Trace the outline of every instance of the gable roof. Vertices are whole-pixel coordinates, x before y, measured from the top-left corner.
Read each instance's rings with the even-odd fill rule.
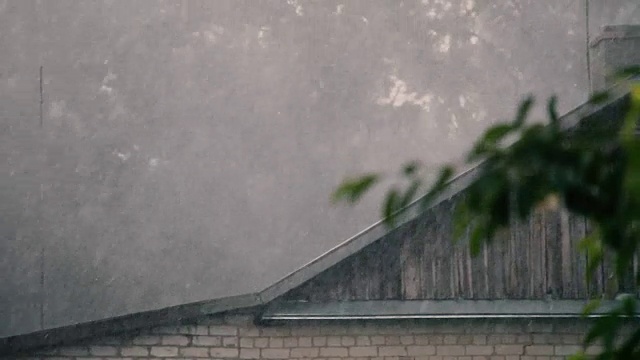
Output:
[[[35,348],[67,343],[92,337],[111,335],[154,326],[185,322],[197,317],[244,308],[261,307],[306,282],[374,242],[382,239],[392,232],[381,220],[372,225],[293,272],[260,292],[193,303],[137,313],[112,318],[39,331],[0,339],[0,355],[13,353]],[[611,89],[611,95],[608,101],[597,105],[585,103],[561,117],[560,121],[562,129],[571,129],[579,124],[602,119],[603,114],[607,120],[617,119],[615,115],[620,114],[629,96],[627,85],[623,84]],[[430,207],[434,207],[458,194],[470,185],[480,172],[483,164],[479,164],[455,177],[444,192],[434,199]],[[396,228],[415,220],[421,215],[418,199],[406,208],[405,214]]]

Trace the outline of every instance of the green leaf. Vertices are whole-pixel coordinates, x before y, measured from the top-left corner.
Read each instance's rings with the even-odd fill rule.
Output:
[[[475,249],[479,251],[480,246],[479,245],[485,241],[487,237],[487,230],[488,228],[486,223],[486,219],[482,218],[483,219],[475,219],[473,226],[470,230],[470,237],[469,239],[470,247],[472,251]]]
[[[571,355],[568,359],[571,360],[586,360],[588,359],[587,355],[583,352],[579,352],[579,353]]]
[[[332,195],[332,200],[334,203],[344,201],[351,203],[357,202],[364,194],[368,190],[379,181],[380,177],[376,174],[369,174],[353,179],[348,179],[339,186]]]
[[[621,309],[624,315],[628,316],[632,316],[636,315],[636,300],[634,295],[629,294],[624,296],[623,295],[622,300]]]
[[[466,235],[471,221],[471,213],[467,204],[464,200],[455,206],[453,222],[453,234],[454,242]]]
[[[453,167],[449,166],[445,166],[440,169],[439,175],[436,180],[427,193],[421,200],[421,205],[423,210],[429,207],[434,198],[439,195],[444,191],[451,180],[454,173]]]
[[[604,103],[610,99],[611,95],[609,91],[605,90],[606,91],[595,92],[597,93],[592,94],[588,102],[594,105],[598,105]]]
[[[585,338],[584,342],[587,346],[592,344],[598,339],[602,339],[604,343],[605,348],[612,348],[616,333],[615,329],[617,329],[619,321],[616,315],[609,314],[601,318],[596,319],[595,323],[591,327],[588,332]]]
[[[559,117],[557,111],[557,98],[556,96],[552,96],[548,101],[547,106],[547,111],[550,122],[551,125],[553,129],[558,129],[559,125]]]
[[[640,116],[640,85],[632,85],[630,93],[631,97],[630,102],[630,107],[624,119],[623,127],[620,132],[620,139],[627,153],[627,167],[625,177],[625,188],[635,200],[640,200],[640,142],[636,135],[637,123]]]
[[[411,203],[415,198],[418,191],[421,187],[422,186],[422,182],[418,179],[414,180],[413,180],[405,192],[400,201],[398,205],[400,208],[404,208],[411,204]]]
[[[614,77],[618,80],[621,80],[626,79],[631,77],[640,76],[640,65],[634,65],[632,66],[626,67],[618,70],[614,73]]]
[[[469,246],[471,256],[475,256],[479,255],[482,249],[482,245],[486,242],[490,242],[490,240],[475,237],[470,239]]]
[[[415,175],[418,170],[421,164],[417,161],[413,161],[404,165],[402,172],[405,176],[411,176]]]
[[[637,359],[637,354],[634,354],[640,342],[640,329],[636,329],[626,340],[620,347],[619,345],[618,353],[619,358],[624,359]]]
[[[601,306],[601,302],[599,299],[595,299],[588,302],[584,307],[582,311],[582,316],[586,316],[590,315],[595,311]]]
[[[535,102],[534,97],[529,94],[520,104],[518,108],[516,116],[512,124],[513,128],[520,128],[525,122]]]
[[[498,145],[504,138],[506,136],[515,129],[511,124],[499,124],[489,128],[476,144],[475,144],[468,156],[467,161],[476,161],[481,157],[498,149]]]
[[[587,254],[587,266],[586,273],[587,281],[591,281],[592,278],[595,272],[599,267],[603,259],[604,251],[600,237],[600,233],[598,228],[596,227],[590,234],[581,240],[578,244],[578,250]]]
[[[396,222],[396,212],[400,209],[399,205],[400,201],[400,195],[398,189],[391,189],[387,194],[384,202],[383,211],[382,215],[385,223],[390,227],[394,227]]]
[[[485,133],[484,137],[484,141],[488,143],[495,144],[500,141],[513,130],[513,126],[506,124],[499,124],[492,127]]]

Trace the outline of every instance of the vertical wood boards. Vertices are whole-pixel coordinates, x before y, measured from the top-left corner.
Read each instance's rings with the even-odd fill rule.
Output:
[[[603,279],[604,275],[604,271],[601,263],[593,272],[590,277],[590,281],[588,285],[588,298],[593,299],[601,297],[604,291],[604,281]],[[589,221],[585,221],[585,231],[586,235],[590,235],[593,230],[592,225]],[[587,251],[587,256],[589,255]]]
[[[573,254],[571,250],[570,225],[570,215],[566,210],[562,209],[560,211],[560,230],[561,252],[561,284],[562,298],[569,299],[574,298],[573,283],[573,267],[574,265],[572,261]]]
[[[546,247],[545,251],[546,259],[546,284],[547,282],[546,296],[550,298],[558,298],[562,297],[562,244],[560,220],[560,210],[545,210],[545,231]]]
[[[573,297],[579,299],[587,298],[588,290],[586,279],[587,261],[586,254],[579,250],[579,243],[586,235],[586,219],[582,216],[574,214],[570,216],[570,228],[571,250],[573,267],[572,280],[574,285],[572,291]]]
[[[578,243],[591,231],[585,217],[573,215],[562,209],[536,209],[528,219],[514,220],[509,228],[500,230],[492,241],[483,245],[477,257],[471,257],[467,242],[455,245],[452,238],[454,198],[439,205],[420,218],[394,231],[314,278],[288,294],[286,298],[313,301],[330,301],[402,299],[407,300],[432,299],[582,299],[615,295],[619,288],[613,277],[614,269],[610,253],[589,282],[586,281],[586,254],[578,252]],[[623,284],[623,290],[636,292],[635,286]],[[629,272],[637,271],[639,266],[637,257]]]
[[[381,255],[378,260],[383,266],[379,279],[382,299],[389,300],[401,299],[401,277],[400,254],[400,244],[402,240],[397,236],[397,232],[394,237],[391,238],[391,241],[381,241]]]
[[[384,270],[382,259],[384,257],[382,241],[378,241],[369,250],[365,249],[366,253],[366,260],[364,263],[365,268],[361,270],[368,275],[363,281],[366,281],[366,285],[367,289],[366,296],[362,299],[366,300],[371,299],[382,299],[382,288],[381,284]]]
[[[489,297],[494,299],[507,298],[506,289],[506,285],[510,269],[505,266],[506,261],[504,260],[507,256],[509,247],[510,233],[509,229],[503,229],[498,232],[492,242],[488,247],[489,259],[488,268],[489,276],[491,283]]]
[[[419,298],[421,293],[421,282],[420,275],[421,271],[420,267],[421,263],[421,257],[419,254],[421,241],[416,237],[415,224],[406,231],[402,232],[400,242],[401,242],[400,257],[401,279],[402,299],[414,300]]]
[[[528,264],[529,272],[528,276],[529,284],[529,290],[527,297],[532,299],[541,298],[545,295],[546,264],[545,257],[545,247],[546,239],[544,229],[544,215],[541,209],[536,209],[531,215],[529,223],[529,230],[530,238],[528,242],[529,254]]]
[[[436,230],[435,239],[436,249],[435,253],[436,257],[436,270],[435,299],[448,299],[452,298],[453,288],[453,280],[452,276],[453,270],[452,246],[451,235],[452,229],[450,225],[451,219],[450,203],[447,201],[438,207],[435,216]]]
[[[421,271],[422,269],[421,278],[421,293],[420,295],[422,299],[434,299],[436,292],[436,285],[438,281],[436,267],[436,230],[437,232],[436,223],[432,221],[425,222],[424,231],[421,238],[422,240]]]

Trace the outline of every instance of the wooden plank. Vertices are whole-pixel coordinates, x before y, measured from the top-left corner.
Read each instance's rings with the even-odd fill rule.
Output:
[[[546,297],[548,289],[548,266],[547,257],[548,241],[546,227],[546,215],[544,209],[537,209],[540,215],[541,235],[540,251],[541,263],[541,274],[542,292],[541,296]]]
[[[353,274],[352,283],[352,295],[351,299],[356,300],[367,300],[368,291],[367,262],[367,258],[369,250],[369,246],[358,253],[354,258],[352,264],[352,270]]]
[[[507,278],[506,296],[509,298],[514,299],[518,298],[519,290],[518,262],[516,257],[517,252],[520,251],[518,241],[518,222],[513,216],[509,228],[509,238],[507,244],[507,249],[505,259],[505,264],[506,268],[505,271]]]
[[[636,289],[636,285],[634,280],[635,256],[635,254],[632,258],[631,263],[628,265],[623,277],[620,280],[619,292],[627,293],[630,294],[635,293]]]
[[[456,298],[469,298],[467,283],[466,260],[466,255],[465,251],[466,247],[459,243],[454,246],[454,250],[456,253],[457,279],[457,291]]]
[[[319,291],[315,291],[317,287],[316,283],[320,280],[317,279],[313,279],[306,287],[304,291],[305,297],[302,297],[303,300],[313,301],[317,301],[320,299],[319,294],[318,296]],[[326,294],[324,294],[325,296],[326,298]]]
[[[435,299],[436,274],[435,261],[435,240],[434,236],[436,231],[434,222],[431,221],[425,224],[424,238],[422,242],[423,246],[421,265],[422,270],[421,279],[422,283],[421,290],[421,297],[424,299]]]
[[[473,298],[472,283],[472,276],[469,270],[470,260],[469,249],[466,243],[460,243],[458,247],[459,255],[459,273],[460,279],[459,283],[460,289],[460,297],[462,298],[469,299]]]
[[[432,293],[431,298],[435,299],[439,298],[437,296],[438,292],[437,291],[438,271],[437,273],[438,269],[437,270],[438,264],[437,259],[434,258],[434,261],[431,262],[431,269],[432,267],[431,278],[432,276],[431,282],[433,286],[430,292]]]
[[[319,275],[311,288],[312,294],[311,294],[313,301],[317,301],[321,302],[334,300],[336,297],[335,288],[332,287],[333,283],[332,279],[339,275],[335,273],[335,267],[324,274]]]
[[[379,300],[383,299],[381,281],[384,262],[380,260],[384,257],[383,250],[382,241],[378,241],[368,246],[365,256],[365,268],[369,272],[366,274],[367,280],[367,291],[366,300]]]
[[[357,281],[356,272],[354,272],[355,264],[363,251],[360,251],[350,257],[343,268],[343,271],[348,274],[345,278],[345,283],[344,281],[345,288],[343,289],[342,298],[344,300],[356,300],[356,295]]]
[[[480,272],[475,272],[474,263],[477,264],[478,260],[476,256],[475,262],[472,258],[470,249],[468,245],[464,246],[466,262],[465,264],[466,274],[465,278],[467,282],[467,299],[473,299],[477,298],[475,284],[479,281],[474,279],[482,277]]]
[[[426,219],[422,219],[421,221],[417,221],[414,228],[413,238],[414,238],[415,245],[413,249],[414,252],[413,255],[416,259],[417,275],[416,283],[417,291],[417,298],[422,300],[424,291],[423,287],[425,282],[423,277],[427,275],[425,269],[425,259],[424,255],[426,239],[427,227]]]
[[[636,279],[636,296],[640,297],[640,288],[637,284],[638,278],[638,273],[640,269],[640,252],[636,251],[636,253],[634,257],[633,272],[634,279]]]
[[[570,228],[570,218],[569,213],[564,209],[560,209],[560,230],[561,252],[561,264],[562,286],[562,299],[570,299],[575,298],[574,278],[573,273],[574,273],[573,266],[573,258]]]
[[[451,224],[450,203],[448,201],[444,202],[435,209],[436,223],[436,263],[436,299],[450,299],[452,296],[452,259]]]
[[[530,271],[529,276],[529,291],[528,298],[535,299],[541,299],[544,297],[545,271],[545,260],[544,252],[545,246],[544,215],[540,209],[535,209],[530,218],[530,234],[529,247],[530,251],[529,266]]]
[[[452,294],[452,298],[469,298],[468,286],[467,283],[468,281],[466,267],[466,254],[465,250],[467,249],[465,239],[455,239],[453,236],[453,220],[455,208],[459,200],[457,197],[450,201],[450,210],[449,210],[451,221],[450,241],[454,255],[453,260],[454,280],[453,284],[454,286]],[[462,241],[455,241],[460,240]]]
[[[344,267],[344,261],[334,266],[331,270],[325,274],[327,279],[324,282],[325,286],[321,287],[320,289],[316,289],[316,291],[326,292],[329,296],[328,300],[335,301],[341,300],[344,292],[344,276],[341,271]]]
[[[638,269],[638,263],[637,252],[633,257],[632,264],[630,265],[629,272],[627,279],[628,287],[628,293],[629,293],[633,294],[637,292],[638,288],[636,280],[636,276]]]
[[[353,264],[355,257],[353,255],[349,258],[348,258],[340,268],[342,275],[340,277],[340,281],[342,288],[339,296],[339,300],[343,301],[347,300],[351,300],[353,295],[354,281]]]
[[[546,252],[546,281],[547,287],[545,291],[545,297],[558,298],[562,295],[562,252],[560,231],[560,214],[559,210],[547,209],[544,213]]]
[[[380,278],[382,291],[381,296],[385,300],[401,299],[401,285],[400,250],[400,239],[395,235],[388,241],[382,242],[382,252],[381,257],[383,265],[382,273]]]
[[[526,293],[524,297],[528,299],[534,299],[534,292],[536,276],[535,256],[537,243],[539,240],[535,236],[533,232],[533,225],[535,221],[535,212],[533,212],[527,219],[525,226],[527,226],[527,231],[529,238],[526,245],[527,249],[527,268],[528,270],[523,281],[527,283]]]
[[[483,286],[484,292],[479,294],[479,298],[484,299],[488,299],[490,296],[490,282],[489,278],[490,274],[489,261],[489,257],[490,249],[489,251],[490,244],[486,242],[483,244],[482,257],[482,269],[484,282]]]
[[[522,299],[527,298],[530,291],[530,281],[528,281],[530,276],[530,229],[529,218],[525,219],[517,219],[516,236],[516,244],[514,256],[516,262],[517,290],[517,298]]]
[[[488,248],[488,262],[487,266],[491,284],[489,288],[489,296],[494,299],[505,298],[507,291],[507,278],[508,270],[506,265],[507,261],[508,241],[509,243],[510,233],[509,229],[502,229],[497,233],[495,238]]]
[[[418,249],[417,242],[413,235],[415,226],[413,226],[406,230],[401,232],[400,266],[401,276],[402,299],[407,300],[414,300],[419,298],[420,291],[419,284],[419,258],[417,254]]]
[[[583,216],[572,214],[570,218],[570,226],[571,250],[573,254],[573,274],[572,272],[574,287],[574,295],[576,298],[583,299],[587,298],[586,267],[587,260],[585,254],[579,250],[579,243],[586,235],[585,219]]]
[[[594,271],[591,277],[591,280],[589,284],[589,289],[588,298],[593,299],[602,297],[603,291],[603,271],[602,264],[599,264],[597,268]],[[593,231],[591,223],[589,221],[585,221],[585,234],[588,235]]]
[[[615,275],[615,264],[613,254],[609,251],[605,250],[603,258],[603,296],[608,299],[614,299],[619,289],[618,282]]]
[[[309,282],[304,284],[297,288],[290,291],[284,295],[283,296],[286,300],[297,301],[309,301],[310,299],[311,298],[307,295],[310,293],[309,289],[312,283],[312,281]]]
[[[452,247],[451,276],[452,276],[451,287],[451,298],[461,298],[461,279],[459,259],[460,255],[458,246],[452,243],[451,245]]]

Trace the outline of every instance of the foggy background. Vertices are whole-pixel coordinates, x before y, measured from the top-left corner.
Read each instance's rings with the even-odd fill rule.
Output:
[[[418,159],[433,166],[458,158],[487,125],[512,115],[518,99],[529,91],[543,98],[558,92],[563,113],[587,99],[589,86],[587,44],[603,25],[638,23],[640,14],[636,0],[439,0],[407,1],[369,0],[256,0],[92,1],[0,0],[0,337],[174,305],[261,290],[379,219],[380,190],[354,208],[330,206],[329,195],[344,177],[366,171],[395,171],[405,160]]]

